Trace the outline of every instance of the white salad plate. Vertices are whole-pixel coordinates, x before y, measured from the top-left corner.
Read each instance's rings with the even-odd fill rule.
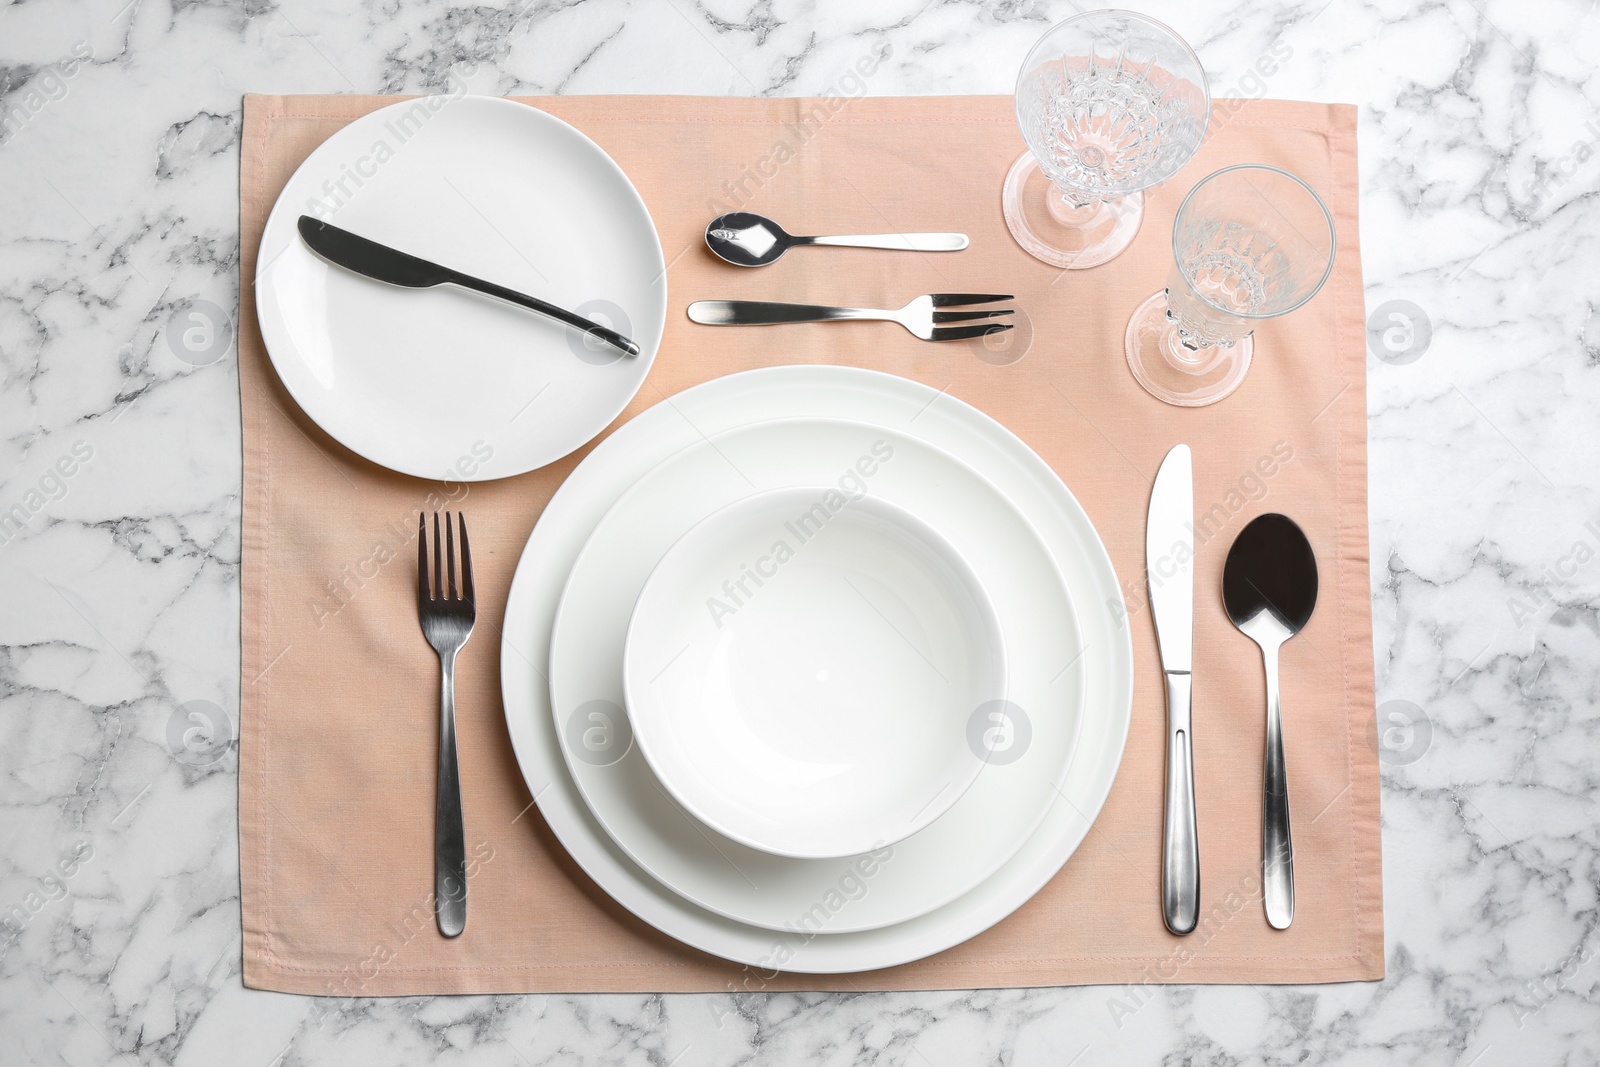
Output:
[[[984,751],[969,743],[967,725],[979,708],[1005,699],[1005,651],[1000,625],[981,580],[948,540],[912,512],[870,493],[865,473],[879,464],[869,455],[860,463],[861,491],[850,494],[831,484],[789,486],[748,495],[713,511],[678,539],[655,566],[639,595],[628,626],[624,654],[624,704],[636,743],[656,777],[684,808],[719,833],[754,849],[797,859],[849,858],[901,841],[943,815],[985,768]]]
[[[596,143],[555,117],[519,102],[479,96],[438,96],[396,103],[355,119],[313,151],[290,178],[266,222],[256,264],[256,307],[269,358],[293,399],[316,424],[352,451],[382,466],[422,478],[470,481],[507,477],[546,465],[590,441],[620,413],[642,385],[660,342],[667,307],[664,258],[650,213],[627,177]],[[630,358],[556,321],[449,285],[424,290],[395,287],[328,264],[306,248],[296,229],[305,213],[391,247],[552,302],[616,329],[639,344],[641,355]]]
[[[900,431],[845,419],[779,419],[728,430],[687,447],[643,475],[600,520],[575,563],[556,613],[549,660],[551,710],[570,772],[590,811],[630,858],[661,882],[710,911],[770,930],[789,930],[823,900],[855,885],[864,862],[872,865],[871,892],[852,892],[826,916],[829,936],[882,927],[930,912],[977,886],[1022,848],[1058,797],[1082,720],[1084,670],[1071,656],[1082,646],[1069,591],[1037,533],[993,485],[948,454]],[[966,559],[990,600],[1006,640],[1008,697],[966,709],[962,741],[990,765],[941,818],[909,838],[848,859],[795,859],[756,849],[717,833],[671,798],[635,742],[596,730],[598,713],[624,723],[625,634],[645,581],[681,539],[709,514],[757,492],[834,485],[841,515],[846,494],[865,494],[920,517]],[[1028,736],[1015,746],[1003,714],[1013,705],[1027,708]]]
[[[523,551],[508,603],[502,642],[502,685],[508,729],[525,779],[547,824],[597,885],[637,916],[687,945],[753,967],[808,973],[838,973],[887,967],[937,953],[983,932],[1022,905],[1056,874],[1081,842],[1105,801],[1119,766],[1131,714],[1132,653],[1124,606],[1113,568],[1088,516],[1047,464],[1000,424],[963,402],[910,380],[861,369],[821,366],[786,366],[742,373],[704,383],[642,413],[600,443],[553,496]],[[1081,668],[1085,687],[1081,735],[1059,797],[1019,852],[974,889],[924,915],[886,926],[823,936],[820,932],[864,882],[868,900],[894,862],[858,861],[805,914],[811,920],[778,932],[729,918],[698,906],[644,870],[611,837],[587,806],[568,768],[561,733],[574,733],[573,725],[556,726],[546,676],[556,606],[569,572],[602,517],[643,475],[680,449],[733,428],[761,421],[826,416],[890,427],[958,457],[1011,501],[1035,529],[1074,596],[1082,644],[1062,652],[1062,667]],[[573,714],[577,734],[595,734],[594,758],[599,760],[608,744],[631,750],[618,735],[620,709],[598,702]],[[963,856],[946,856],[947,865],[960,866]]]

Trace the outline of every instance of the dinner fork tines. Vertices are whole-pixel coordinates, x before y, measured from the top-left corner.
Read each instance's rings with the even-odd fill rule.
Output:
[[[435,827],[435,910],[439,931],[448,938],[462,934],[466,921],[467,894],[464,829],[457,750],[454,699],[455,656],[470,637],[475,621],[475,599],[470,548],[464,516],[458,513],[461,582],[458,589],[454,531],[450,513],[445,512],[441,544],[439,513],[434,514],[431,587],[429,580],[429,559],[426,516],[419,513],[417,598],[420,623],[426,639],[441,658],[440,742],[439,746]]]
[[[920,295],[901,308],[892,310],[734,300],[697,301],[689,305],[687,312],[690,320],[707,325],[768,325],[789,323],[846,320],[873,320],[897,322],[918,338],[929,341],[948,341],[968,339],[1012,329],[1011,323],[988,322],[981,325],[953,327],[943,324],[996,318],[1014,313],[1011,308],[970,311],[940,311],[936,308],[982,304],[1014,299],[1008,294],[941,294]]]

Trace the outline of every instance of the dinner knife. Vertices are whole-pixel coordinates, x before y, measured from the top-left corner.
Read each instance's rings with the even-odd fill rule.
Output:
[[[300,215],[297,229],[312,252],[329,262],[358,274],[393,285],[410,288],[428,288],[443,284],[454,284],[540,313],[590,335],[631,356],[639,355],[640,347],[628,338],[591,320],[543,300],[454,270],[384,245],[308,215]]]
[[[1162,862],[1162,902],[1164,922],[1172,933],[1183,936],[1195,930],[1199,911],[1200,881],[1193,767],[1191,669],[1192,665],[1194,540],[1192,458],[1188,445],[1178,444],[1167,454],[1156,476],[1147,516],[1146,553],[1148,591],[1166,688],[1167,728],[1165,811]]]

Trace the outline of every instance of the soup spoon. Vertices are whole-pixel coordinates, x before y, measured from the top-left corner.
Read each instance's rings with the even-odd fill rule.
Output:
[[[1267,718],[1262,829],[1262,873],[1264,906],[1270,926],[1286,930],[1292,922],[1295,904],[1292,842],[1283,746],[1278,664],[1279,647],[1305,627],[1313,612],[1318,592],[1318,575],[1313,549],[1300,527],[1285,515],[1268,513],[1253,519],[1240,533],[1230,549],[1223,573],[1223,601],[1231,622],[1260,646],[1266,679]]]

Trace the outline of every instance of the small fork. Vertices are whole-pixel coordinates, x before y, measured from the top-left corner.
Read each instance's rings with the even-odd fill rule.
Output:
[[[940,311],[934,309],[954,306],[982,304],[1014,299],[1009,295],[973,294],[930,294],[916,297],[901,309],[889,310],[747,301],[697,301],[688,306],[687,315],[693,322],[709,325],[768,325],[789,323],[846,320],[896,321],[915,336],[926,341],[950,341],[968,339],[1012,329],[1012,324],[991,322],[976,326],[950,327],[942,324],[994,318],[1014,313],[1011,308],[976,311]]]
[[[417,602],[421,627],[427,640],[440,657],[442,676],[435,826],[435,910],[439,932],[446,937],[458,937],[464,930],[467,906],[467,889],[463,818],[457,750],[454,698],[455,657],[471,635],[475,620],[475,602],[471,556],[464,516],[458,513],[461,547],[461,588],[457,589],[454,538],[450,513],[445,511],[443,551],[441,556],[440,517],[434,513],[434,528],[431,593],[429,580],[426,516],[419,513]]]

